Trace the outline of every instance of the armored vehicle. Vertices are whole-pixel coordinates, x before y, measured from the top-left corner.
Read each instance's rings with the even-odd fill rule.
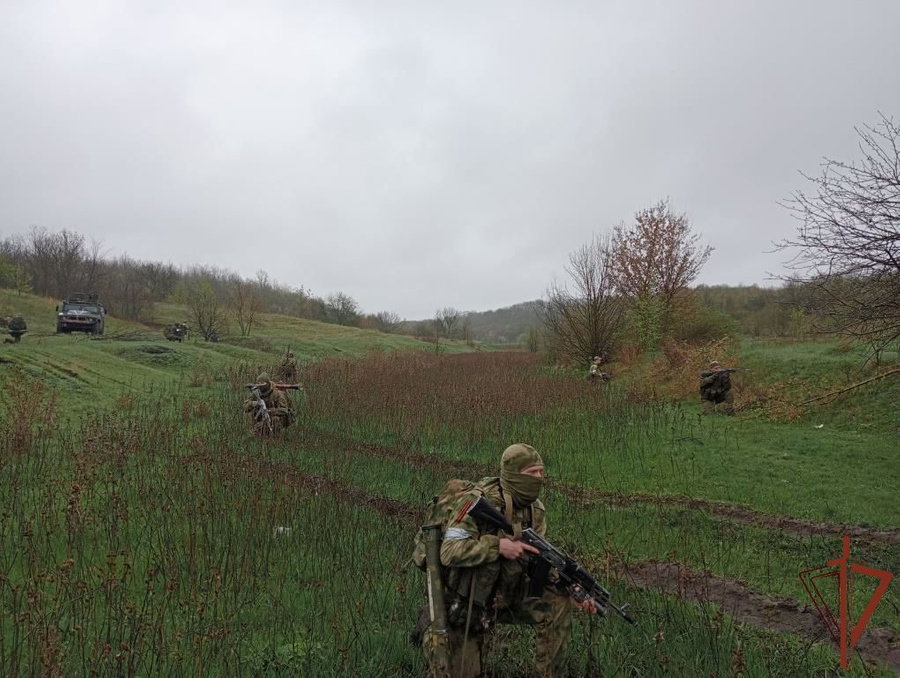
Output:
[[[75,331],[87,332],[96,335],[104,334],[106,312],[103,306],[99,303],[97,294],[93,293],[87,296],[76,292],[64,300],[61,306],[57,306],[57,320],[56,333],[69,333]]]
[[[175,324],[166,325],[164,329],[164,337],[170,341],[175,341],[182,342],[184,338],[186,338],[188,334],[188,328],[186,324],[182,323],[173,323]]]

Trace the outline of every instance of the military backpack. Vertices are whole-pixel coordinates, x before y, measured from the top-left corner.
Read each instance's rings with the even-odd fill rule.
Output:
[[[473,482],[459,479],[452,479],[447,482],[436,496],[432,497],[426,507],[426,515],[423,525],[431,525],[440,523],[444,531],[450,519],[452,510],[460,496],[467,493],[483,494],[483,491],[479,485]],[[425,542],[423,533],[420,527],[414,539],[414,549],[412,555],[412,561],[421,571],[426,571],[425,554]]]

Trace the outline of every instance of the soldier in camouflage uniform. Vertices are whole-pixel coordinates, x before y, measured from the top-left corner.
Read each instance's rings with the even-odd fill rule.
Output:
[[[298,368],[293,352],[288,351],[280,366],[280,376],[283,382],[290,384],[292,384],[296,381]]]
[[[604,360],[605,353],[594,357],[589,367],[589,371],[586,379],[590,382],[598,381],[605,382],[610,380],[610,375],[606,372],[601,370],[601,366]]]
[[[729,373],[721,368],[720,363],[714,360],[709,363],[709,369],[700,374],[700,393],[702,410],[707,414],[713,413],[718,408],[727,414],[734,414],[734,397],[731,391],[731,383]]]
[[[495,623],[532,625],[536,627],[535,663],[540,676],[561,676],[565,649],[568,645],[574,601],[566,592],[557,589],[545,572],[542,577],[533,566],[532,555],[537,550],[518,540],[523,528],[530,526],[542,537],[546,531],[545,508],[538,498],[543,482],[543,463],[538,452],[528,445],[516,444],[507,448],[502,455],[500,477],[485,478],[472,489],[458,496],[443,535],[440,556],[445,569],[444,584],[449,626],[450,676],[479,676],[482,670],[481,658],[485,635]],[[515,527],[516,535],[510,539],[477,522],[465,512],[468,504],[482,496],[506,516]],[[435,672],[432,659],[437,635],[428,627],[423,636],[423,647],[433,676]],[[586,610],[596,612],[593,603],[580,605]]]
[[[253,429],[254,434],[260,435],[277,434],[293,423],[293,414],[288,397],[285,392],[275,387],[268,373],[261,373],[257,379],[260,395],[266,406],[272,426],[271,433],[263,421],[254,420]],[[255,398],[251,395],[244,403],[244,411],[253,413],[257,407]]]
[[[7,323],[7,330],[11,337],[11,339],[5,339],[3,343],[19,343],[23,334],[27,332],[27,324],[22,316],[15,316]]]

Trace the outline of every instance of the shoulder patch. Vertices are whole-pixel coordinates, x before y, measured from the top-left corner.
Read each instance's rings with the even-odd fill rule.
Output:
[[[457,523],[463,520],[467,514],[469,510],[474,504],[475,500],[470,498],[464,502],[460,509],[451,522],[453,524]]]

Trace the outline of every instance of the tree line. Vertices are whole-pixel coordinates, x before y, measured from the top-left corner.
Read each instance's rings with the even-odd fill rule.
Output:
[[[221,268],[205,266],[177,267],[170,263],[138,260],[127,255],[107,257],[100,242],[88,240],[83,234],[67,229],[55,232],[35,226],[25,234],[16,235],[0,240],[0,286],[18,291],[62,299],[76,292],[97,293],[109,313],[125,319],[153,322],[155,304],[162,302],[180,303],[188,307],[188,323],[205,338],[226,334],[229,326],[236,325],[241,335],[248,336],[259,325],[261,313],[267,312],[344,325],[370,328],[390,332],[399,330],[400,320],[396,313],[365,314],[352,296],[341,291],[321,298],[302,286],[294,287],[276,282],[262,269],[251,279]]]

